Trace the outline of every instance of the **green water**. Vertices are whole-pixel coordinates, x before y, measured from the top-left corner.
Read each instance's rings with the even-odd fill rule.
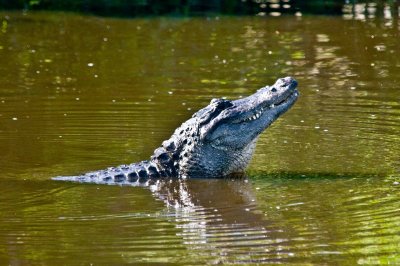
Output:
[[[400,63],[400,23],[398,18],[286,17],[253,17],[118,19],[58,13],[32,13],[2,12],[0,19],[0,265],[90,265],[153,264],[200,265],[217,263],[319,265],[400,264]],[[164,184],[156,189],[63,183],[50,180],[52,176],[74,174],[147,159],[155,148],[194,112],[216,97],[233,99],[251,94],[257,89],[286,75],[298,79],[301,96],[294,107],[262,134],[246,180],[186,180]]]

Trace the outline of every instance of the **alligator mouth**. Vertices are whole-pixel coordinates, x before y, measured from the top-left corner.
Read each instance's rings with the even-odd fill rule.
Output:
[[[267,103],[261,104],[252,110],[243,115],[238,119],[237,119],[231,122],[237,124],[239,123],[250,122],[258,119],[263,116],[263,114],[274,109],[276,109],[282,112],[286,111],[295,101],[297,98],[299,94],[296,88],[282,97],[279,97],[275,103]]]

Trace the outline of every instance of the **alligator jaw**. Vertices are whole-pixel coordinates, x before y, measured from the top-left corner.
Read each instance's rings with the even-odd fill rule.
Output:
[[[267,102],[259,105],[248,111],[243,114],[240,114],[238,118],[232,120],[232,123],[237,123],[250,122],[258,119],[264,115],[264,114],[273,109],[282,109],[286,111],[297,99],[299,95],[298,91],[296,89],[289,92],[291,93],[283,96],[282,99],[278,99],[273,103]]]
[[[258,92],[243,99],[237,100],[232,102],[235,107],[237,115],[233,115],[230,119],[233,123],[238,123],[255,120],[274,109],[283,112],[290,108],[297,98],[299,94],[297,90],[297,81],[290,77],[280,79],[272,86],[268,86],[261,89]]]

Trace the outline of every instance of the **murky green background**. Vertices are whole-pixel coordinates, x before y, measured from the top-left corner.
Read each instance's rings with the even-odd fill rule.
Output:
[[[149,263],[191,265],[223,263],[257,263],[314,265],[400,264],[400,55],[400,23],[398,18],[294,17],[237,17],[118,19],[59,13],[1,12],[0,20],[0,264],[5,265],[89,265],[112,265]],[[145,188],[75,184],[51,181],[52,176],[75,174],[144,159],[185,120],[215,97],[237,98],[248,94],[280,77],[291,75],[298,80],[301,96],[295,106],[260,137],[256,153],[248,171],[248,180],[189,180],[167,184],[155,190]]]

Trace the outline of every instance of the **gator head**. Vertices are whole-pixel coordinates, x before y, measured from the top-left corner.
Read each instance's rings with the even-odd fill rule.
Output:
[[[201,110],[200,125],[200,138],[204,143],[212,146],[217,149],[230,150],[239,150],[244,148],[250,143],[274,121],[282,114],[290,108],[298,97],[297,82],[293,79],[289,77],[287,78],[278,79],[274,85],[262,88],[252,95],[245,98],[233,101],[218,99],[213,99],[208,108]]]
[[[245,169],[252,156],[258,136],[273,122],[293,105],[298,97],[297,83],[293,78],[288,77],[277,80],[274,85],[261,88],[255,93],[245,98],[232,101],[214,98],[208,106],[200,110],[178,128],[169,140],[162,144],[168,150],[168,146],[172,144],[174,149],[170,149],[177,159],[174,164],[179,175],[191,177],[216,177],[241,172]]]

